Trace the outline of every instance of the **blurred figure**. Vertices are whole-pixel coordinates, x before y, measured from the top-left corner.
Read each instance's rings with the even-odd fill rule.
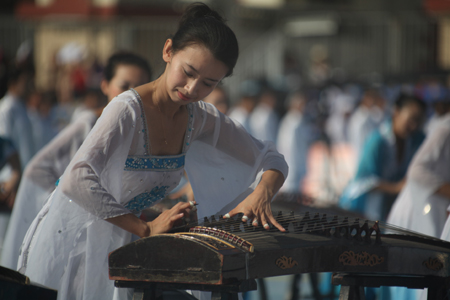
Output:
[[[275,143],[277,138],[278,126],[279,118],[275,110],[277,103],[277,99],[276,95],[274,91],[269,89],[264,89],[260,95],[256,106],[249,116],[249,125],[251,134],[258,139],[271,141]]]
[[[255,107],[257,102],[256,97],[260,93],[261,87],[259,83],[255,80],[247,80],[242,83],[241,87],[241,94],[240,98],[236,104],[230,109],[229,113],[229,117],[230,117],[237,121],[245,128],[247,132],[251,133],[251,130],[249,122],[249,118]]]
[[[346,93],[339,88],[335,87],[331,87],[327,89],[326,101],[329,108],[329,115],[326,121],[325,126],[325,132],[328,136],[332,144],[348,144],[348,126],[350,117],[353,111],[354,107],[355,100],[353,96]]]
[[[225,91],[222,87],[218,86],[204,99],[204,102],[210,103],[214,105],[221,113],[226,114],[227,114],[229,108],[229,104],[228,97]]]
[[[348,132],[349,141],[355,152],[355,156],[358,157],[361,150],[366,139],[375,129],[379,127],[385,118],[385,101],[378,90],[374,89],[367,89],[364,93],[362,98],[358,106],[349,119]]]
[[[84,94],[86,91],[86,79],[89,73],[85,65],[88,52],[85,46],[80,44],[77,42],[68,42],[56,52],[54,56],[54,61],[52,66],[51,75],[55,76],[52,83],[56,96],[58,102],[56,106],[55,113],[60,129],[62,129],[68,125],[71,121],[72,116],[78,105],[78,101],[83,98]]]
[[[0,171],[7,165],[10,167],[11,171],[8,180],[0,183],[0,254],[3,248],[3,243],[10,216],[11,209],[14,203],[21,176],[21,171],[19,157],[18,153],[10,141],[2,138],[0,138]]]
[[[389,215],[388,222],[412,230],[428,235],[436,237],[440,237],[443,228],[448,216],[447,208],[450,204],[450,195],[445,192],[450,184],[450,112],[447,112],[429,135],[415,156],[408,170],[408,175],[405,187],[395,202]]]
[[[447,115],[450,110],[450,91],[447,91],[445,97],[434,99],[431,103],[433,110],[433,112],[426,125],[425,126],[425,132],[427,135],[432,134],[435,129],[447,118]]]
[[[4,248],[1,258],[1,265],[12,269],[16,268],[19,255],[19,249],[28,228],[40,210],[74,155],[80,147],[102,113],[103,107],[92,110],[87,110],[79,114],[79,118],[72,123],[62,131],[45,147],[37,153],[25,170],[6,235]],[[134,54],[128,53],[117,53],[109,58],[104,74],[104,78],[101,84],[101,90],[107,97],[110,102],[114,97],[127,90],[148,82],[151,77],[151,70],[146,60]]]
[[[12,69],[9,75],[8,88],[6,95],[0,100],[0,137],[11,141],[14,147],[19,152],[21,167],[23,170],[29,161],[35,153],[36,149],[32,133],[32,128],[30,120],[28,116],[25,101],[25,97],[32,83],[33,78],[33,74],[30,70],[23,68],[17,67]]]
[[[27,110],[29,118],[33,128],[33,134],[36,151],[38,151],[42,148],[55,137],[59,130],[59,129],[54,119],[54,107],[56,103],[56,100],[52,92],[42,92],[35,90],[28,96],[27,105]]]
[[[303,93],[299,92],[294,92],[286,98],[287,113],[281,120],[278,133],[277,146],[279,151],[284,157],[289,167],[289,173],[283,186],[280,191],[284,193],[301,193],[301,186],[307,170],[306,165],[306,161],[309,148],[313,141],[314,137],[314,130],[312,125],[304,114],[306,103],[306,99]]]
[[[100,108],[102,108],[106,105],[108,101],[103,93],[99,87],[95,89],[89,89],[84,96],[80,104],[75,109],[72,115],[71,119],[71,123],[75,122],[78,119],[87,111],[95,111]]]
[[[9,165],[11,168],[11,174],[8,180],[0,183],[0,211],[12,209],[14,203],[17,190],[20,181],[21,175],[21,170],[19,157],[18,153],[10,141],[6,139],[0,137],[0,171],[5,165]],[[0,230],[6,229],[6,226],[0,226]]]
[[[235,106],[230,109],[229,117],[230,117],[239,122],[247,131],[247,132],[251,133],[251,131],[249,123],[249,117],[256,105],[256,100],[254,96],[248,95],[243,95]]]
[[[417,152],[408,170],[407,178],[405,187],[397,198],[386,222],[424,234],[445,240],[450,241],[450,222],[448,218],[450,201],[450,112],[447,112],[433,130],[427,137],[423,144]],[[414,300],[423,291],[397,287],[385,288],[385,292],[390,292],[390,299],[409,300]]]
[[[395,198],[404,186],[406,171],[413,156],[424,139],[424,135],[420,129],[425,113],[425,103],[417,97],[401,95],[396,101],[395,107],[391,121],[386,121],[375,131],[369,136],[364,144],[361,154],[356,175],[343,192],[339,204],[343,208],[360,212],[372,220],[385,221]]]

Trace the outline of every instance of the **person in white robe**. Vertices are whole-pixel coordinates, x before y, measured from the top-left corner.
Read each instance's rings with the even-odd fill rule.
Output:
[[[277,148],[284,156],[290,171],[288,176],[280,192],[294,194],[302,192],[302,183],[307,171],[307,157],[309,149],[315,137],[314,128],[304,113],[306,102],[305,96],[300,92],[295,92],[287,97],[287,104],[288,110],[285,116],[281,119],[277,139]]]
[[[386,118],[384,111],[384,99],[378,91],[374,89],[370,89],[365,91],[360,103],[350,117],[349,121],[348,130],[349,141],[353,148],[356,158],[359,157],[359,154],[363,147],[365,141],[369,135],[381,125]]]
[[[133,236],[144,237],[166,232],[191,209],[191,203],[180,202],[150,222],[137,218],[142,210],[158,202],[177,186],[185,168],[198,204],[198,217],[219,213],[228,218],[242,212],[255,225],[270,229],[269,223],[285,232],[272,216],[270,202],[283,183],[288,171],[285,161],[272,144],[256,140],[239,124],[221,113],[213,106],[200,101],[209,94],[222,79],[231,74],[238,57],[237,38],[219,15],[204,4],[196,3],[188,7],[173,38],[167,40],[163,49],[163,59],[166,64],[165,72],[156,80],[123,93],[109,103],[65,171],[56,188],[28,230],[23,243],[18,268],[33,281],[57,289],[59,299],[127,299],[128,290],[115,288],[108,276],[108,253],[131,241]],[[192,41],[191,32],[196,38]]]
[[[13,147],[18,151],[21,172],[25,167],[36,151],[32,131],[31,123],[28,116],[24,97],[32,79],[32,72],[26,68],[16,67],[8,74],[8,87],[7,92],[4,97],[0,100],[0,137],[11,142]],[[14,202],[15,192],[8,197],[8,209],[4,210],[0,212],[0,244],[3,244],[11,212],[10,210]],[[8,164],[0,170],[0,182],[10,182],[17,175],[13,165]]]
[[[29,70],[17,67],[9,75],[8,90],[6,94],[0,101],[0,137],[4,138],[11,141],[19,154],[21,166],[22,170],[23,170],[36,152],[32,133],[33,131],[27,112],[24,96],[27,90],[30,80],[32,80],[32,75]]]
[[[358,169],[354,178],[347,186],[341,196],[339,204],[342,208],[362,213],[371,220],[385,221],[395,199],[404,186],[407,169],[415,153],[423,141],[424,135],[421,130],[421,125],[424,117],[425,103],[420,99],[412,96],[402,95],[396,100],[395,109],[391,121],[387,121],[369,136],[365,143],[359,159]]]
[[[427,122],[424,129],[427,135],[432,134],[434,130],[438,127],[440,123],[446,119],[447,114],[450,110],[450,91],[447,93],[449,93],[445,98],[441,98],[433,100],[432,105],[433,109],[433,113]]]
[[[447,113],[436,127],[428,136],[416,154],[408,170],[406,184],[402,191],[396,200],[391,210],[387,220],[388,223],[430,236],[450,241],[450,224],[448,217],[448,208],[450,204],[450,113]],[[420,294],[425,293],[420,290],[416,290],[397,287],[388,288],[390,299],[409,300],[418,299]]]
[[[20,247],[27,230],[53,190],[57,181],[61,176],[95,124],[105,105],[88,109],[79,113],[78,117],[46,146],[35,155],[26,168],[23,175],[5,238],[0,264],[8,268],[16,269]],[[124,52],[118,52],[109,58],[105,68],[104,77],[101,86],[103,92],[109,102],[119,94],[131,87],[135,87],[148,81],[151,77],[151,71],[150,67],[145,59],[132,53]]]
[[[277,103],[277,99],[275,93],[270,90],[264,90],[259,97],[258,103],[254,109],[251,113],[248,120],[249,124],[250,132],[253,136],[261,140],[265,140],[270,141],[275,143],[277,138],[279,118],[277,113],[275,109]]]

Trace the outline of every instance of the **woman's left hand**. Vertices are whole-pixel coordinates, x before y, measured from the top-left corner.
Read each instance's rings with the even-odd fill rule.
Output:
[[[278,191],[284,180],[283,176],[277,171],[269,170],[264,173],[261,181],[253,192],[237,206],[234,209],[224,216],[224,218],[232,217],[239,213],[243,213],[242,221],[247,223],[247,220],[252,220],[252,225],[257,226],[262,225],[266,230],[270,229],[269,224],[270,223],[284,233],[285,229],[274,219],[271,208],[271,201],[274,195],[274,190]]]

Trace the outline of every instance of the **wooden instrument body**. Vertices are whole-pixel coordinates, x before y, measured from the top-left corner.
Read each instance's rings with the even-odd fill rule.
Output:
[[[110,279],[125,281],[184,283],[216,285],[229,284],[250,279],[292,274],[319,272],[333,272],[423,276],[450,277],[450,243],[442,241],[418,237],[407,237],[399,235],[382,235],[380,244],[372,236],[370,240],[357,240],[351,237],[337,237],[310,233],[280,232],[273,229],[268,232],[262,231],[234,233],[252,245],[252,249],[240,247],[240,242],[231,242],[229,237],[221,238],[220,234],[190,233],[181,233],[165,234],[141,239],[120,248],[110,253],[109,260]]]

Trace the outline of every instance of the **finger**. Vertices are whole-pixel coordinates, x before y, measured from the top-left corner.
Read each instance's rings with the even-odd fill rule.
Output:
[[[190,203],[186,202],[180,202],[178,203],[172,208],[176,211],[180,212],[188,208],[190,208]]]
[[[253,218],[252,223],[253,226],[257,227],[259,224],[259,222],[257,218],[255,218],[257,217]]]
[[[263,214],[261,217],[261,224],[264,228],[265,229],[267,230],[271,228],[270,227],[266,220],[266,218]]]
[[[172,224],[174,222],[181,219],[184,215],[183,213],[179,213],[179,214],[174,215],[169,218],[171,219],[169,219]]]
[[[282,232],[285,232],[286,231],[285,228],[284,228],[277,222],[273,216],[274,215],[270,215],[269,218],[270,223]]]

